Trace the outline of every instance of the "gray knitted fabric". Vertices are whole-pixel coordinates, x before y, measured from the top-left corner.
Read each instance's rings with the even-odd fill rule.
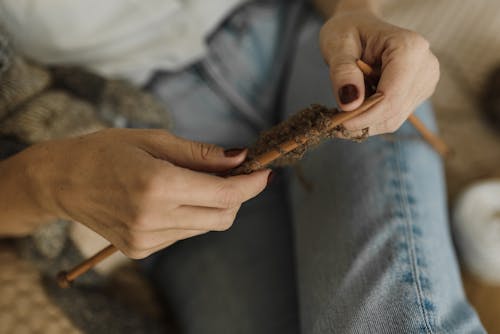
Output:
[[[0,136],[12,136],[30,144],[46,140],[70,137],[84,134],[108,127],[128,127],[169,128],[168,114],[163,106],[150,95],[134,87],[123,81],[107,79],[78,67],[56,67],[48,69],[21,58],[13,52],[6,36],[0,31]]]
[[[9,46],[9,41],[6,35],[5,35],[1,33],[2,29],[0,26],[0,80],[2,80],[2,76],[10,66],[12,54],[11,50]]]

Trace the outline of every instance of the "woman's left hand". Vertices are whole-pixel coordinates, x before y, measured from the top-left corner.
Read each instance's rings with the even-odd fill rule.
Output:
[[[414,32],[391,25],[377,18],[371,11],[364,9],[358,10],[338,10],[324,25],[320,33],[320,45],[323,56],[329,67],[332,84],[339,107],[345,111],[350,111],[360,106],[364,100],[365,94],[365,87],[363,74],[356,64],[356,60],[360,59],[369,64],[381,66],[381,75],[377,91],[384,93],[385,97],[383,101],[365,113],[343,124],[347,130],[356,132],[369,127],[369,135],[395,132],[420,103],[431,96],[435,89],[439,78],[439,62],[429,48],[429,43],[421,36]]]

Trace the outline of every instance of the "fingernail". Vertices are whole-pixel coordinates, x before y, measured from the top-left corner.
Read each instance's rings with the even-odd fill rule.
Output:
[[[272,183],[275,177],[276,173],[273,171],[271,171],[268,176],[267,183],[267,185],[265,186],[267,186]]]
[[[352,102],[356,100],[359,96],[359,92],[356,86],[352,84],[351,84],[343,86],[339,91],[339,95],[340,101],[343,104],[347,104]]]
[[[232,148],[224,150],[224,156],[227,157],[235,157],[241,154],[245,149],[246,148]]]

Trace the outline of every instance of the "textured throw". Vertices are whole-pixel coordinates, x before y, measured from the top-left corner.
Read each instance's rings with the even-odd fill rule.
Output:
[[[169,126],[167,114],[162,105],[158,104],[153,97],[122,81],[108,80],[79,68],[65,67],[45,68],[22,59],[12,50],[7,37],[0,28],[0,157],[4,159],[31,144],[43,141],[87,134],[108,127],[132,127],[165,128]],[[15,245],[18,250],[17,255],[12,244],[5,241],[0,242],[0,293],[3,297],[0,303],[0,333],[77,333],[81,330],[86,333],[163,333],[166,329],[161,322],[150,317],[140,310],[128,307],[106,288],[106,282],[93,271],[71,289],[63,291],[55,285],[54,275],[63,268],[69,268],[82,261],[83,257],[68,238],[66,222],[55,222],[40,228],[32,237],[16,240]],[[137,289],[147,296],[147,288]]]

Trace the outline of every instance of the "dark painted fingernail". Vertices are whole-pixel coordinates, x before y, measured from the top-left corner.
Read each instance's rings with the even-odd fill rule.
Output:
[[[272,183],[275,177],[276,173],[273,171],[271,171],[268,176],[267,182],[267,186]]]
[[[228,149],[224,150],[224,156],[227,157],[235,157],[241,154],[245,149],[246,148],[230,148],[232,149]]]
[[[339,91],[339,95],[340,101],[343,104],[347,104],[352,102],[356,100],[359,96],[359,92],[356,86],[352,84],[351,84],[343,86]]]

